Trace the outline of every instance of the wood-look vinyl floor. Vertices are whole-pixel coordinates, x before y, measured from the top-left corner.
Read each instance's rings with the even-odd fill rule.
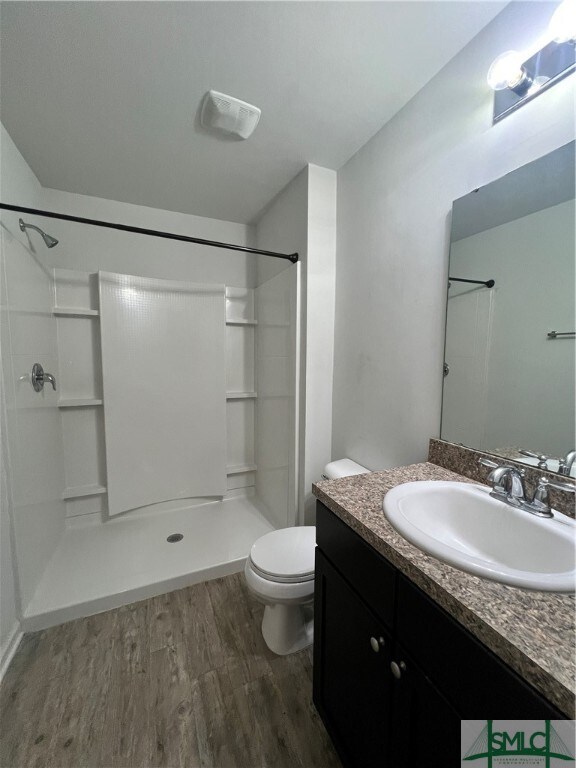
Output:
[[[285,657],[274,656],[265,646],[260,629],[263,608],[249,594],[239,573],[25,636],[0,689],[0,766],[8,768],[340,768],[340,764],[312,702],[311,649]]]

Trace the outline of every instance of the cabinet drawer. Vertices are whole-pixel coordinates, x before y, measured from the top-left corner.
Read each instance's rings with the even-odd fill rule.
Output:
[[[458,711],[463,719],[483,719],[487,717],[503,719],[563,719],[563,715],[552,707],[548,702],[419,589],[404,577],[399,574],[397,620],[397,639],[414,658]]]
[[[397,571],[386,559],[381,556],[357,534],[321,503],[317,502],[316,536],[318,546],[379,618],[391,629],[393,625],[396,578]]]

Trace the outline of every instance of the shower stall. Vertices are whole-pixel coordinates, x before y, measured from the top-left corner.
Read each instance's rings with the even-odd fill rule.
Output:
[[[2,216],[2,349],[5,413],[5,492],[11,494],[14,513],[11,533],[24,631],[35,630],[240,570],[253,542],[265,533],[297,523],[297,444],[300,264],[292,257],[261,266],[268,257],[241,245],[241,255],[196,238],[176,237],[191,242],[163,244],[156,255],[148,245],[140,263],[137,252],[152,235],[141,228],[97,232],[78,218],[55,222],[26,213],[26,218],[58,236],[40,233],[50,252],[26,222],[16,237],[17,212]],[[35,388],[32,367],[42,365],[44,377]],[[90,247],[82,240],[90,230]]]

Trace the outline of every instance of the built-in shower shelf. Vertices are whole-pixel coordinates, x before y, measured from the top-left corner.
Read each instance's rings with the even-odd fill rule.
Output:
[[[107,490],[106,486],[96,485],[88,485],[84,486],[70,487],[65,489],[62,495],[63,500],[104,494],[108,491]]]
[[[240,391],[236,392],[226,392],[226,400],[249,399],[253,399],[257,398],[257,393],[253,391]]]
[[[63,408],[83,407],[94,406],[100,406],[104,403],[102,399],[86,398],[75,398],[73,399],[60,399],[58,402],[58,407]]]
[[[257,320],[251,319],[227,319],[226,322],[227,325],[246,326],[254,326],[258,324]]]
[[[100,315],[99,310],[84,308],[62,307],[53,307],[53,314],[59,316],[67,316],[90,317],[96,317]]]
[[[226,471],[227,475],[239,474],[242,473],[256,471],[258,467],[254,464],[250,464],[246,465],[241,465],[227,466]]]

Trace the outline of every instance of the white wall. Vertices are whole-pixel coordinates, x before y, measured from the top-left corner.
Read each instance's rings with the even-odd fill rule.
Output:
[[[471,437],[462,426],[467,420],[467,413],[478,410],[479,399],[470,397],[471,387],[458,392],[450,390],[450,375],[445,382],[442,438],[493,452],[511,446],[522,447],[551,456],[562,456],[574,448],[575,402],[575,356],[573,340],[550,341],[546,333],[552,330],[572,330],[576,314],[575,297],[575,205],[573,199],[452,243],[450,257],[451,274],[469,278],[480,270],[497,283],[490,291],[493,297],[487,359],[486,398],[487,406],[479,441]],[[448,304],[449,318],[455,300],[468,308],[478,292],[453,283]],[[459,322],[458,335],[467,347],[463,329],[466,324],[466,314]]]
[[[342,168],[338,175],[338,227],[333,428],[333,456],[347,455],[374,470],[426,459],[428,439],[439,434],[449,229],[452,201],[571,140],[574,135],[573,75],[496,125],[491,124],[492,97],[486,85],[486,73],[492,60],[503,50],[525,48],[546,28],[550,14],[549,3],[512,3],[465,48],[431,82]]]
[[[257,247],[299,253],[302,266],[301,277],[301,323],[299,430],[299,501],[300,521],[307,524],[314,522],[315,501],[311,491],[311,484],[320,477],[323,467],[331,460],[333,343],[336,235],[336,172],[313,165],[308,165],[270,204],[255,226]],[[261,283],[286,267],[280,261],[259,266],[258,278]]]
[[[3,265],[0,267],[0,362],[2,366],[0,385],[0,666],[0,675],[4,670],[11,655],[11,647],[19,631],[19,619],[21,615],[19,596],[17,592],[12,518],[13,510],[11,490],[8,485],[10,472],[8,450],[6,400],[6,388],[9,378],[7,364],[9,357],[8,316],[8,304]],[[33,194],[34,189],[33,182],[35,178],[29,170],[28,175],[18,173],[24,163],[3,126],[0,125],[0,160],[2,160],[0,179],[1,196],[4,200],[4,193],[14,194],[20,200],[25,199],[27,175],[31,181],[30,186]],[[6,227],[3,214],[0,220],[2,228]]]
[[[185,281],[220,283],[240,287],[254,287],[256,261],[265,258],[228,250],[129,233],[50,219],[42,219],[42,223],[36,221],[60,241],[58,247],[49,252],[51,266],[94,272],[99,270]],[[241,245],[252,245],[253,228],[247,225],[144,207],[105,199],[75,194],[44,188],[41,192],[42,209],[89,218]]]
[[[315,508],[316,500],[311,491],[312,483],[320,479],[323,468],[330,460],[341,456],[332,456],[332,386],[334,359],[335,288],[336,280],[336,246],[337,174],[331,170],[310,164],[308,190],[308,244],[306,268],[306,290],[304,294],[306,304],[305,347],[306,361],[305,405],[304,482],[304,522],[311,525],[315,520]]]
[[[38,235],[19,232],[18,214],[3,211],[1,216],[2,238],[0,277],[2,284],[1,297],[2,409],[2,463],[4,473],[2,495],[2,613],[1,636],[2,650],[13,632],[18,617],[26,607],[56,546],[63,528],[64,506],[61,496],[63,485],[63,453],[56,393],[51,390],[38,394],[31,387],[29,376],[33,362],[39,362],[49,371],[57,370],[56,326],[52,313],[53,292],[50,271],[46,265],[47,250]],[[39,206],[41,186],[2,127],[0,152],[1,166],[1,201],[31,207]],[[17,573],[11,567],[11,557],[17,563]]]
[[[256,222],[256,247],[286,253],[298,252],[302,264],[307,259],[308,241],[308,200],[309,168],[306,167],[270,202]],[[290,262],[283,260],[270,258],[261,260],[258,265],[258,273],[257,284],[260,285],[289,267]]]
[[[11,496],[9,486],[9,473],[6,464],[6,455],[7,447],[2,443],[0,459],[0,680],[13,654],[14,647],[20,638],[20,616],[19,603],[17,596],[13,537],[11,528],[10,513]],[[2,426],[2,432],[4,432],[5,417],[3,413]]]

